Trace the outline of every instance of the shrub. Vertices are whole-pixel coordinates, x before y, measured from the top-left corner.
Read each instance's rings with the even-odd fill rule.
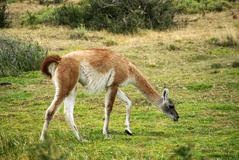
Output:
[[[0,28],[2,28],[8,26],[8,21],[7,20],[8,16],[7,7],[7,1],[5,0],[0,0]]]
[[[0,77],[12,75],[17,75],[25,71],[28,71],[37,70],[40,68],[40,64],[47,54],[47,51],[45,50],[36,43],[30,43],[4,35],[1,35],[0,38]]]
[[[62,6],[57,8],[42,19],[40,20],[44,12],[40,13],[41,12],[36,13],[33,22],[40,23],[50,22],[57,25],[68,25],[72,27],[78,27],[82,25],[90,29],[95,30],[100,30],[105,29],[111,32],[118,33],[130,33],[137,32],[138,28],[144,28],[163,29],[168,27],[173,24],[173,20],[175,12],[173,5],[171,0],[127,0],[123,1],[121,0],[117,1],[107,0],[82,0],[80,5],[70,4],[66,4]],[[28,16],[26,22],[29,21],[31,25],[32,16]]]
[[[35,25],[45,23],[52,23],[54,21],[54,17],[53,14],[55,10],[52,8],[47,8],[45,9],[44,9],[38,12],[34,13],[27,11],[26,15],[23,16],[21,23],[23,25]]]
[[[224,0],[221,0],[217,1],[209,1],[206,5],[206,9],[204,10],[213,11],[222,11],[226,9],[226,8],[230,8],[232,7],[229,2],[228,2]]]
[[[48,24],[63,25],[68,25],[72,27],[76,27],[80,25],[81,25],[83,19],[81,15],[82,15],[82,11],[80,6],[78,5],[69,4],[65,5],[65,3],[63,6],[56,8],[46,8],[34,13],[28,11],[23,17],[22,20],[21,24],[24,25],[35,25],[44,23],[45,24],[50,23]]]
[[[68,25],[72,27],[76,27],[82,25],[83,19],[83,7],[78,5],[68,4],[66,5],[64,5],[59,8],[55,9],[54,14],[54,20],[57,25]]]
[[[239,37],[236,37],[231,35],[227,35],[225,39],[220,42],[219,44],[222,43],[220,44],[224,47],[239,47]]]
[[[131,32],[129,33],[137,32],[138,28],[149,28],[160,29],[167,28],[173,24],[173,20],[175,11],[171,0],[166,1],[162,0],[127,0],[123,1],[101,0],[92,0],[88,2],[90,7],[86,7],[84,18],[84,24],[88,27],[94,29],[105,29],[112,32],[119,33],[124,33]]]
[[[118,44],[118,43],[110,39],[107,40],[102,43],[107,46],[113,46]]]
[[[238,47],[239,49],[239,35],[233,34],[228,34],[226,35],[219,37],[221,38],[216,38],[214,37],[206,41],[209,43],[209,44],[222,47],[232,47],[236,48]]]
[[[168,50],[171,51],[179,50],[181,49],[177,46],[173,44],[169,44],[167,47]]]
[[[211,64],[211,66],[212,69],[217,69],[222,68],[222,64],[220,63],[215,63]]]
[[[239,68],[239,62],[238,61],[234,61],[232,64],[232,67],[235,68]]]
[[[70,39],[81,39],[88,40],[88,37],[86,28],[83,26],[79,26],[81,27],[76,27],[78,28],[74,29],[73,33],[70,34]]]

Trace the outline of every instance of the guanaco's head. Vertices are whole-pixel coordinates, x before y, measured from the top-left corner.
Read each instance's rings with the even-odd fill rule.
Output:
[[[160,106],[161,110],[170,118],[175,121],[178,121],[179,117],[179,116],[175,108],[175,106],[171,100],[169,98],[169,91],[166,87],[163,91],[162,96],[162,100]]]

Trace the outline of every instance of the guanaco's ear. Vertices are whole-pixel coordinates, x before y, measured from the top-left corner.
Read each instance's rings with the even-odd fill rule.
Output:
[[[168,99],[169,97],[169,90],[166,88],[164,88],[162,95],[164,101]]]

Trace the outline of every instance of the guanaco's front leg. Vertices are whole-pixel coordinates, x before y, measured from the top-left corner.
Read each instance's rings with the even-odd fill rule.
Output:
[[[126,116],[125,123],[126,127],[125,131],[128,135],[132,135],[132,132],[130,128],[130,116],[132,103],[131,101],[124,92],[119,89],[118,88],[117,96],[120,100],[126,103]]]
[[[114,103],[118,88],[118,86],[110,86],[107,90],[107,92],[105,96],[105,116],[103,130],[103,134],[107,139],[109,135],[108,127],[109,123],[110,115],[111,112],[113,107],[113,103]]]

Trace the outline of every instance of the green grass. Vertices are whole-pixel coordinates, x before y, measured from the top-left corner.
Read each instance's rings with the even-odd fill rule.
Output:
[[[192,83],[194,84],[189,84],[187,87],[187,89],[197,91],[207,90],[212,88],[213,86],[214,85],[203,83]]]
[[[125,110],[124,106],[117,99],[111,119],[110,128],[112,139],[105,140],[102,134],[103,116],[103,94],[93,95],[86,92],[80,87],[75,108],[75,119],[81,133],[89,142],[80,143],[76,140],[65,122],[62,109],[57,114],[51,124],[49,130],[48,138],[46,142],[42,143],[38,141],[43,121],[44,113],[51,101],[53,96],[54,90],[49,80],[48,80],[38,72],[31,72],[25,73],[18,77],[9,77],[1,78],[0,82],[9,82],[13,85],[7,86],[1,86],[0,95],[1,108],[0,121],[0,137],[1,159],[217,159],[237,159],[239,154],[238,149],[239,148],[238,141],[239,140],[238,127],[239,120],[238,115],[238,109],[239,109],[237,96],[239,92],[238,87],[238,83],[232,82],[237,80],[238,69],[230,68],[217,68],[223,72],[216,74],[206,74],[206,71],[202,71],[203,77],[199,74],[186,81],[182,79],[180,74],[174,76],[173,80],[178,78],[177,83],[181,83],[185,85],[188,90],[183,91],[179,86],[173,86],[174,81],[169,82],[172,97],[176,99],[177,108],[181,118],[178,123],[174,123],[166,117],[159,111],[151,106],[133,87],[127,87],[124,89],[131,97],[134,103],[131,122],[134,135],[130,136],[124,134],[124,126]],[[164,81],[168,73],[162,76],[152,75],[148,74],[150,79],[158,78]],[[225,77],[231,77],[230,82],[223,83],[224,79],[219,80],[214,76]],[[158,68],[146,65],[143,70],[152,70],[156,71]],[[190,82],[193,78],[203,78],[205,82]],[[221,91],[232,95],[228,102],[226,94],[220,94]],[[210,61],[210,59],[200,59],[197,67],[201,69],[200,61]],[[191,74],[194,68],[188,68]],[[221,84],[222,88],[218,88],[216,84]],[[188,62],[189,66],[196,62]],[[137,64],[140,60],[135,59]],[[214,69],[209,66],[209,70]]]
[[[209,51],[208,53],[212,55],[216,55],[229,54],[238,54],[239,53],[237,49],[234,49],[222,47],[216,47],[218,48],[214,48],[210,50]]]

